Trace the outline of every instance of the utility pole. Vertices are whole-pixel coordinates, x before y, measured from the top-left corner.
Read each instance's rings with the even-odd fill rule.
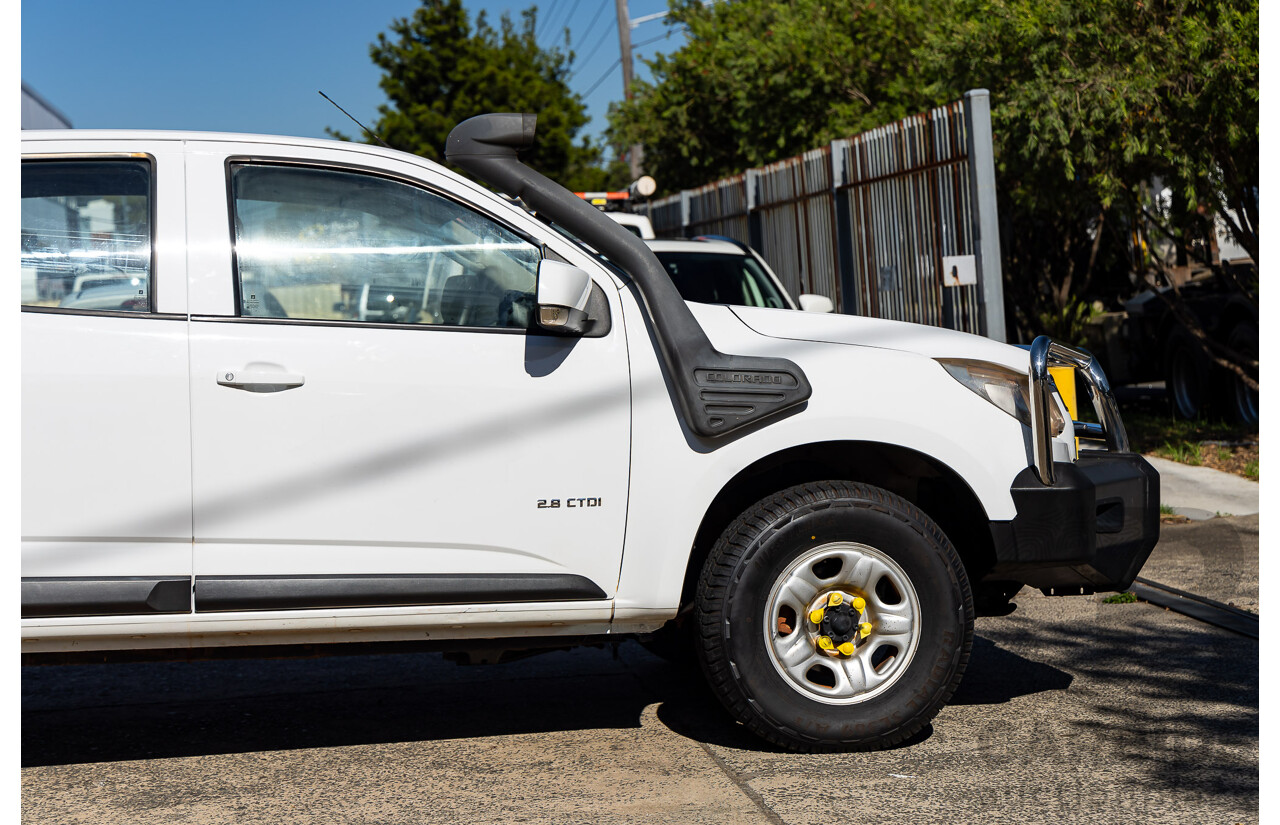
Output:
[[[628,8],[628,0],[615,0],[616,5],[621,61],[623,76],[624,98],[627,102],[632,99],[633,61],[631,42],[631,25]],[[628,156],[631,179],[636,180],[641,176],[643,154],[642,145],[634,144],[628,149]]]

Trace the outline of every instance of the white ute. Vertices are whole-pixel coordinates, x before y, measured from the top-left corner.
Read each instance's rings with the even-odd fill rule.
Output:
[[[1158,477],[1129,447],[1105,378],[1088,356],[1039,338],[1029,351],[953,331],[857,317],[684,302],[645,242],[517,160],[516,150],[533,142],[534,116],[501,114],[470,119],[449,135],[449,161],[536,211],[547,223],[482,186],[415,156],[355,143],[244,135],[71,131],[24,133],[22,193],[22,644],[26,663],[212,655],[233,646],[246,655],[308,650],[443,649],[479,657],[636,637],[656,648],[688,642],[729,713],[763,738],[796,750],[889,746],[921,729],[953,693],[969,658],[975,610],[1000,610],[1023,583],[1056,595],[1127,588],[1157,541]],[[1102,423],[1071,425],[1046,370],[1058,362],[1078,367]],[[75,284],[82,272],[109,272],[104,284]],[[559,224],[608,257],[609,264],[550,224]],[[1077,453],[1076,435],[1106,447]]]

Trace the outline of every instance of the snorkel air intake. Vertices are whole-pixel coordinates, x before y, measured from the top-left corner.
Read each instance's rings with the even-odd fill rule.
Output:
[[[776,416],[808,400],[812,390],[802,370],[791,361],[779,358],[722,354],[714,348],[657,258],[641,240],[569,191],[519,161],[516,150],[533,144],[537,115],[506,113],[476,116],[456,126],[446,139],[446,159],[561,225],[606,256],[631,276],[650,315],[654,332],[683,416],[691,430],[702,437],[717,437]]]

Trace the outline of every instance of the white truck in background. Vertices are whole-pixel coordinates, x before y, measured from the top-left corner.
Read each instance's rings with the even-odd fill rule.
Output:
[[[603,213],[608,217],[642,239],[651,240],[657,238],[650,220],[647,216],[636,214],[616,211]]]

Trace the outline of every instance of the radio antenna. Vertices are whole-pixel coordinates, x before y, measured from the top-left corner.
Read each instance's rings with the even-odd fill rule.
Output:
[[[375,139],[386,148],[391,149],[393,148],[384,141],[381,137],[371,130],[366,127],[330,98],[322,91],[317,92],[363,130]]]

